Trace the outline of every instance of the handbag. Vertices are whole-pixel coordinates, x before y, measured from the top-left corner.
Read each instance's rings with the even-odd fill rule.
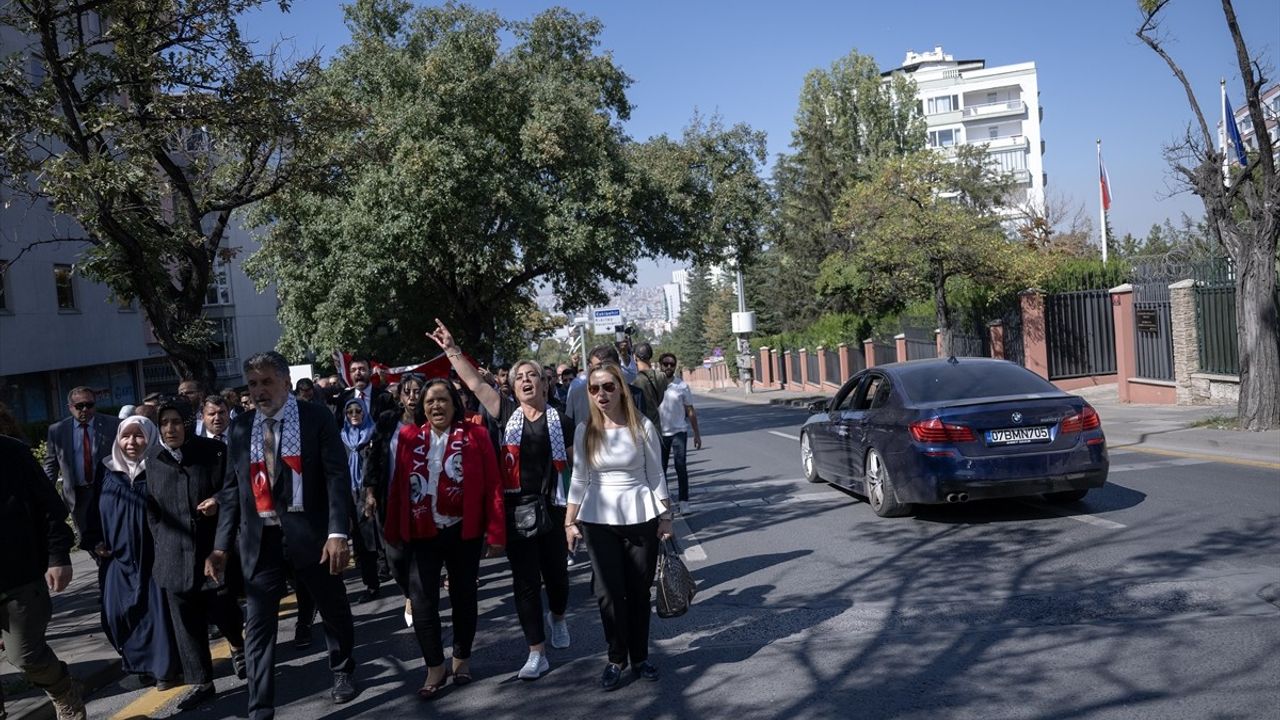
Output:
[[[540,536],[548,532],[552,529],[547,507],[544,499],[541,495],[533,499],[522,503],[515,506],[513,514],[514,528],[519,535],[526,538],[532,538]]]
[[[696,585],[690,572],[681,557],[673,539],[668,539],[661,542],[656,574],[657,595],[656,602],[656,613],[661,618],[679,617],[687,612],[696,593]]]

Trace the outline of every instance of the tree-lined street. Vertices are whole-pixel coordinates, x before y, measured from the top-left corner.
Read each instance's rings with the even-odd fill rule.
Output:
[[[925,508],[914,518],[880,520],[862,500],[827,485],[809,485],[800,478],[796,432],[806,413],[792,408],[750,405],[698,396],[704,448],[691,454],[692,502],[677,529],[700,590],[691,613],[674,621],[654,618],[655,657],[665,672],[658,684],[634,682],[609,695],[592,684],[603,649],[586,566],[574,566],[569,617],[574,646],[552,654],[552,673],[532,684],[513,678],[524,654],[512,610],[505,562],[487,560],[482,569],[480,630],[472,666],[478,682],[451,690],[428,709],[442,715],[520,717],[528,706],[553,717],[1034,718],[1260,718],[1280,702],[1280,609],[1280,467],[1129,450],[1113,451],[1110,482],[1079,505],[1052,507],[1030,500]],[[385,597],[372,605],[355,606],[362,695],[338,710],[329,705],[320,641],[306,654],[290,648],[292,619],[282,621],[281,718],[407,716],[424,711],[412,693],[423,671],[398,599]],[[156,692],[111,686],[89,703],[93,718],[170,713]],[[232,717],[243,710],[244,688],[223,665],[216,704],[183,716]],[[350,571],[347,584],[354,598],[359,583]]]

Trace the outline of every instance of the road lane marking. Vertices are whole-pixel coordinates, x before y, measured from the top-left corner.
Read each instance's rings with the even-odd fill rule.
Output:
[[[674,519],[673,524],[678,542],[682,549],[680,554],[687,562],[706,562],[707,554],[693,531],[681,515]]]
[[[769,430],[768,433],[777,436],[797,441],[801,439],[797,436],[782,432],[773,430]]]
[[[1092,515],[1074,513],[1069,510],[1045,503],[1027,499],[1020,499],[1022,503],[1033,508],[1083,523],[1109,529],[1126,529],[1126,525]]]
[[[1174,459],[1134,463],[1132,464],[1110,467],[1109,472],[1111,473],[1141,470],[1147,470],[1178,466],[1185,466],[1207,464],[1208,460],[1189,458],[1172,458]]]

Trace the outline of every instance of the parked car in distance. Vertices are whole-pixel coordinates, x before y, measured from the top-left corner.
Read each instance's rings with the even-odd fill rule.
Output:
[[[865,496],[876,514],[885,517],[909,515],[916,505],[1040,495],[1050,502],[1074,502],[1105,483],[1110,468],[1105,438],[1097,412],[1082,398],[1063,391],[1019,365],[1002,360],[954,357],[887,364],[861,371],[848,380],[831,399],[815,404],[801,430],[801,458],[805,475],[810,482],[829,481]]]

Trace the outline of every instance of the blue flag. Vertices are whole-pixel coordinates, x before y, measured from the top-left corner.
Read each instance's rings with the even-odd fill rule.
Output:
[[[1245,149],[1229,100],[1224,98],[1226,119],[1225,119],[1227,135],[1241,166],[1247,166],[1247,157]]]

